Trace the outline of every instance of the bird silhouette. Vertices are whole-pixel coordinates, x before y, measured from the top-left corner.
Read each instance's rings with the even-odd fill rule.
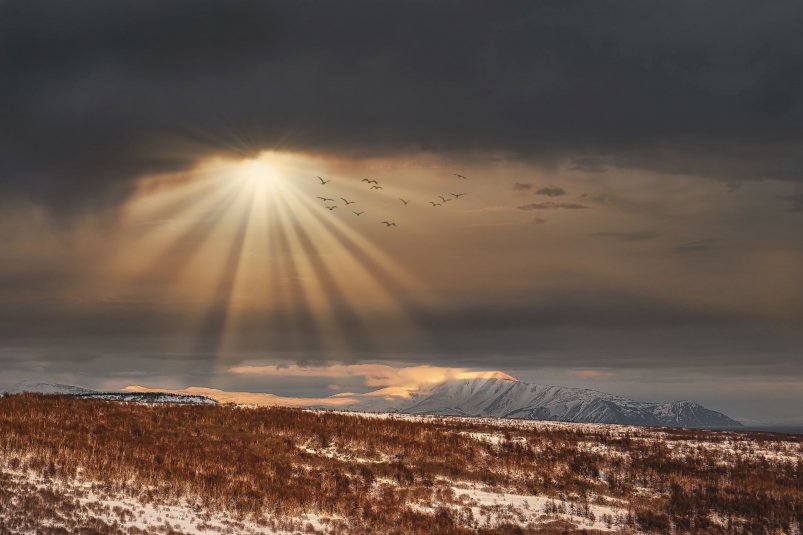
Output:
[[[317,176],[322,185],[326,185],[329,182],[331,182],[331,179],[327,180],[319,176]]]
[[[396,226],[396,224],[395,222],[387,221],[382,221],[381,223],[386,225],[388,227],[392,226]]]
[[[363,182],[365,182],[371,184],[378,184],[378,181],[377,181],[373,179],[364,178],[360,181]]]
[[[346,206],[356,203],[356,201],[349,201],[348,199],[341,197],[341,198],[344,202]]]
[[[330,206],[325,206],[325,208],[331,211],[332,211],[338,207],[336,205],[332,205]]]
[[[454,176],[455,176],[462,179],[466,180],[469,178],[461,174],[455,173],[454,172]]]
[[[449,193],[456,199],[457,199],[462,196],[466,194],[464,193]]]
[[[438,195],[438,196],[441,200],[443,202],[447,202],[447,200],[444,196]]]
[[[353,213],[357,216],[359,216],[366,212],[364,211],[353,211]]]
[[[442,204],[440,203],[438,203],[431,201],[428,202],[434,207],[438,206],[442,206]]]
[[[329,201],[334,202],[334,199],[327,198],[319,196],[315,197],[325,202]]]
[[[369,189],[376,190],[382,190],[383,188],[382,186],[374,185]]]
[[[402,198],[399,198],[400,201],[406,206],[409,202],[409,201]]]

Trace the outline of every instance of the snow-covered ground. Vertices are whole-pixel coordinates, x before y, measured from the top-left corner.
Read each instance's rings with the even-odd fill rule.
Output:
[[[179,498],[169,503],[147,500],[145,491],[141,496],[126,496],[102,482],[91,482],[79,478],[68,483],[39,475],[34,472],[0,467],[0,481],[5,492],[15,494],[8,502],[0,502],[0,533],[38,534],[47,529],[69,533],[86,526],[101,527],[100,532],[117,533],[164,533],[194,535],[225,534],[252,535],[287,535],[295,533],[330,533],[324,524],[327,520],[313,514],[293,518],[271,519],[258,521],[240,518],[232,513],[207,511],[200,502],[191,502],[185,498]],[[19,521],[21,514],[28,515],[35,521],[28,525],[20,525],[18,531],[11,531],[10,526]]]
[[[80,530],[131,535],[216,533],[284,535],[299,533],[334,535],[345,533],[372,508],[392,507],[397,514],[434,520],[445,513],[453,524],[471,531],[519,528],[536,532],[547,528],[555,532],[578,530],[638,533],[634,512],[640,507],[665,514],[670,489],[659,467],[678,464],[678,481],[702,485],[712,473],[749,481],[755,471],[766,471],[768,481],[786,481],[768,490],[799,502],[799,484],[788,480],[803,460],[801,439],[736,431],[715,432],[621,425],[486,418],[304,410],[114,404],[117,426],[111,437],[128,436],[131,415],[174,419],[169,427],[154,427],[153,436],[176,430],[168,445],[181,443],[186,436],[196,437],[186,454],[156,470],[151,452],[143,450],[123,465],[128,471],[104,481],[107,472],[94,471],[94,480],[86,476],[93,464],[85,462],[77,473],[47,467],[47,452],[63,449],[65,442],[42,440],[49,447],[26,448],[41,425],[4,444],[0,434],[0,531],[0,533],[39,533],[45,528],[68,533]],[[259,504],[240,514],[225,509],[233,500],[215,500],[221,484],[204,494],[191,487],[204,480],[192,477],[171,479],[161,471],[188,466],[208,444],[222,445],[208,465],[223,468],[223,481],[237,481],[235,495],[240,496],[240,482],[249,481],[255,490],[292,488],[294,478],[307,473],[309,484],[292,489],[308,493],[293,511],[275,500],[247,502]],[[86,431],[72,436],[79,444],[111,406],[42,396],[38,403],[94,409]],[[745,525],[752,520],[725,507],[703,511],[715,525]],[[262,474],[284,473],[281,485],[263,483],[266,477],[254,478],[254,468],[277,460],[282,465]],[[168,488],[144,488],[135,477],[143,465],[154,486],[170,480]],[[325,509],[321,497],[340,495],[348,507]],[[54,427],[70,411],[42,411]],[[234,448],[225,446],[239,436],[248,436]],[[361,511],[351,509],[355,496],[362,500]],[[229,462],[243,451],[248,462]],[[205,416],[227,417],[205,425]],[[319,511],[337,511],[338,516],[318,516]],[[183,416],[196,415],[185,430]],[[117,446],[121,452],[132,442],[122,441]],[[260,448],[272,440],[281,447]],[[7,411],[7,422],[21,411]],[[22,424],[5,427],[9,435]],[[796,533],[792,527],[781,529],[778,533]],[[736,496],[725,489],[719,498]],[[203,472],[193,467],[192,476]]]

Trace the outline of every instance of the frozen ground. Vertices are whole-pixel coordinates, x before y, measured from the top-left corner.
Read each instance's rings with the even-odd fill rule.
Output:
[[[326,535],[387,533],[455,535],[663,532],[642,526],[661,525],[675,533],[687,531],[682,522],[707,522],[701,533],[743,533],[765,516],[759,497],[766,496],[775,514],[788,513],[769,533],[799,535],[799,507],[803,512],[803,483],[797,477],[803,464],[800,438],[735,431],[716,432],[617,425],[372,413],[334,413],[330,411],[243,408],[212,405],[163,405],[80,401],[43,396],[0,400],[0,447],[0,534],[112,533],[117,534],[313,534]],[[710,510],[680,501],[705,491]],[[83,458],[111,464],[100,470]],[[417,528],[406,532],[406,521]]]

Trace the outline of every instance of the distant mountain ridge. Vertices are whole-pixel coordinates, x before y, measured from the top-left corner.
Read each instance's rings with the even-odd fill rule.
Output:
[[[650,426],[683,427],[740,427],[741,423],[723,414],[690,401],[678,401],[666,403],[642,402],[594,390],[544,385],[520,381],[502,372],[483,372],[460,378],[447,380],[415,389],[391,387],[362,394],[344,393],[324,398],[287,398],[265,393],[231,392],[207,388],[195,387],[179,390],[164,390],[133,386],[117,392],[101,392],[75,386],[40,382],[22,382],[9,389],[5,393],[33,392],[71,395],[83,398],[149,403],[231,403],[243,405],[290,406],[305,408],[430,415],[524,419],[584,423],[605,423]]]
[[[48,394],[59,394],[88,399],[99,399],[103,400],[142,403],[204,404],[216,404],[216,401],[206,396],[198,395],[187,395],[164,392],[131,392],[109,391],[98,391],[71,385],[33,381],[23,381],[5,390],[0,393],[5,394],[33,393]]]
[[[521,381],[509,376],[489,376],[478,378],[448,380],[410,393],[408,400],[387,396],[384,400],[373,393],[360,395],[358,401],[349,407],[355,410],[387,411],[400,413],[502,418],[592,423],[609,423],[652,426],[705,427],[721,427],[740,426],[741,424],[722,413],[708,409],[697,403],[686,401],[663,403],[642,402],[593,390],[543,385]]]
[[[1,392],[7,394],[14,394],[28,392],[47,394],[57,394],[74,395],[92,393],[97,391],[76,386],[64,384],[43,382],[39,381],[22,381]]]

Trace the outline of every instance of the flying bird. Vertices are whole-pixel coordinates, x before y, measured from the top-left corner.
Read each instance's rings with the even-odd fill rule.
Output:
[[[396,224],[395,222],[387,221],[382,221],[381,223],[386,225],[388,227],[392,226],[396,226]]]
[[[374,185],[369,189],[376,190],[382,190],[383,188],[382,186]]]
[[[331,211],[332,211],[338,207],[336,205],[332,205],[330,206],[325,206],[325,208]]]
[[[428,202],[434,207],[438,206],[442,206],[442,204],[440,203],[438,203],[431,201]]]
[[[363,182],[365,182],[371,184],[378,184],[378,181],[377,181],[373,179],[364,178],[360,181]]]
[[[364,211],[353,211],[353,213],[357,216],[359,216],[366,212]]]
[[[447,202],[447,200],[444,196],[438,195],[438,196],[441,200],[443,202]]]
[[[334,199],[327,198],[319,196],[315,197],[323,201],[324,202],[329,202],[327,201],[335,202]]]
[[[320,181],[322,185],[326,185],[329,182],[331,182],[331,179],[327,180],[319,176],[316,177],[320,180]]]
[[[455,173],[454,172],[454,176],[455,176],[462,179],[466,180],[469,178],[461,174]]]
[[[456,199],[457,199],[462,196],[466,194],[464,193],[449,193]]]
[[[399,198],[400,201],[406,206],[409,202],[409,201],[402,198]]]
[[[341,197],[341,198],[344,202],[346,206],[356,203],[356,201],[349,201],[348,199]]]

